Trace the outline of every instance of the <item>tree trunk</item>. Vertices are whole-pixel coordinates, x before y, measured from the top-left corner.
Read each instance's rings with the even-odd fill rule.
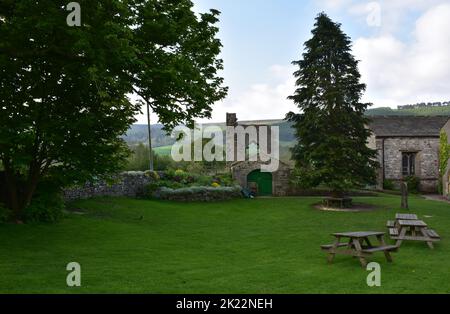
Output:
[[[22,210],[29,206],[32,200],[34,193],[36,190],[39,181],[40,175],[39,171],[38,171],[34,173],[33,173],[29,179],[27,184],[24,188],[24,192],[23,197],[21,204],[21,208]]]
[[[21,183],[19,178],[15,175],[9,163],[4,161],[5,171],[5,179],[6,189],[7,207],[11,209],[13,216],[13,220],[17,223],[22,223],[23,215],[23,211],[31,202],[33,196],[38,184],[40,176],[40,172],[39,168],[33,167],[30,168],[29,177],[25,184]]]
[[[16,222],[20,221],[22,213],[22,207],[21,209],[18,193],[18,185],[15,177],[11,170],[5,164],[5,177],[6,191],[6,195],[7,207],[12,210],[13,218]]]

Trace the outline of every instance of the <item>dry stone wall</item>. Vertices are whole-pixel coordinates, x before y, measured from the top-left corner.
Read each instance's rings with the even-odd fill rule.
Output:
[[[113,184],[102,180],[93,183],[89,182],[82,186],[78,187],[68,188],[63,191],[64,199],[68,201],[80,199],[86,199],[94,197],[109,196],[135,197],[143,194],[145,186],[152,182],[153,179],[144,172],[124,172],[116,177]]]

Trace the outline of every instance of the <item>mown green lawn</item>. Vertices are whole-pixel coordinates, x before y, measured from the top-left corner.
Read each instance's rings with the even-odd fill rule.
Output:
[[[157,155],[164,156],[170,156],[171,154],[172,146],[162,146],[164,147],[159,147],[153,148],[153,150]]]
[[[382,253],[375,255],[372,261],[380,262],[382,269],[382,288],[369,288],[366,283],[368,272],[361,267],[357,259],[339,255],[331,266],[326,263],[326,256],[320,249],[320,245],[332,242],[332,232],[370,230],[385,230],[385,222],[399,212],[399,196],[387,196],[356,199],[382,207],[376,212],[357,213],[321,212],[310,207],[320,198],[282,198],[233,201],[215,204],[190,204],[140,200],[107,198],[77,202],[71,206],[83,210],[85,214],[69,214],[62,222],[52,225],[0,225],[0,293],[262,293],[450,293],[450,204],[429,201],[416,197],[410,199],[411,210],[427,222],[443,237],[433,252],[423,243],[405,243],[394,257],[394,264],[387,264]],[[73,261],[80,262],[82,269],[82,288],[66,288],[66,264]]]

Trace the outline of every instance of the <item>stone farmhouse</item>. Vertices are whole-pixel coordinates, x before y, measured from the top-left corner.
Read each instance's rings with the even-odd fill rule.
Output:
[[[450,125],[449,121],[449,117],[439,116],[434,117],[416,116],[377,116],[372,118],[372,122],[369,126],[374,133],[373,138],[369,141],[369,145],[378,151],[378,161],[381,166],[378,172],[378,182],[377,187],[382,190],[384,180],[390,180],[398,186],[404,177],[415,176],[420,179],[420,191],[427,193],[436,193],[438,189],[439,175],[439,162],[440,134],[442,130],[449,129]]]
[[[378,172],[377,189],[383,189],[383,182],[390,179],[393,184],[398,186],[406,176],[417,176],[420,181],[420,190],[425,193],[436,193],[438,189],[439,176],[443,175],[444,189],[448,195],[450,188],[450,160],[446,174],[439,174],[439,157],[440,135],[441,131],[446,131],[450,139],[450,117],[444,116],[429,117],[421,116],[373,116],[368,127],[373,131],[373,135],[369,140],[368,145],[378,151],[378,159],[380,166]],[[264,173],[260,171],[261,161],[243,161],[230,164],[233,177],[242,186],[256,191],[261,195],[285,196],[292,195],[298,195],[299,191],[289,185],[292,166],[280,161],[278,171],[271,173]],[[258,128],[265,124],[239,123],[236,114],[227,114],[226,126],[247,126],[252,125]],[[246,142],[247,146],[253,144]]]

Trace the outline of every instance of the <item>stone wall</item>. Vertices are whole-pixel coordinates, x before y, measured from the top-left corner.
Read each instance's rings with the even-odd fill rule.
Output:
[[[114,183],[111,184],[105,181],[100,181],[93,183],[87,183],[83,186],[79,187],[70,188],[63,190],[64,199],[68,201],[80,199],[86,199],[94,197],[107,196],[118,196],[135,197],[143,194],[145,186],[151,182],[152,182],[152,178],[143,172],[126,172],[119,175],[114,179]]]
[[[384,155],[379,153],[379,159],[381,166],[384,160],[384,178],[392,181],[398,185],[403,178],[402,171],[402,152],[417,152],[415,165],[416,175],[420,180],[420,190],[423,192],[436,192],[438,187],[439,167],[439,138],[387,138],[377,140],[377,148],[381,153],[384,146]],[[382,171],[379,175],[382,179]]]

